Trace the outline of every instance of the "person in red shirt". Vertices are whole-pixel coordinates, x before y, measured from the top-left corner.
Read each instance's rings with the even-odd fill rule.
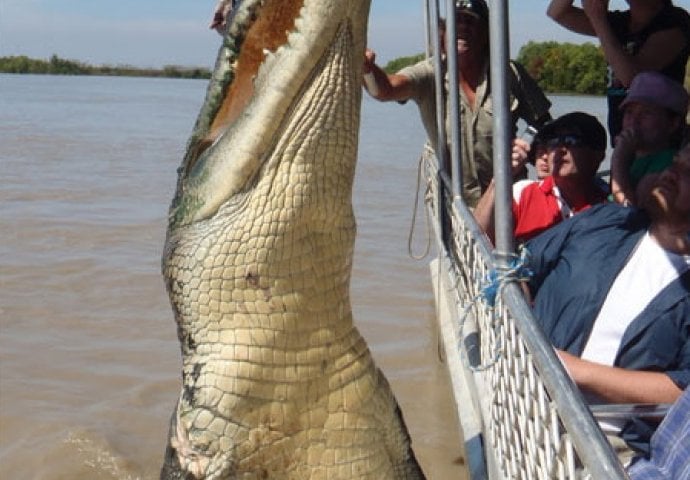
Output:
[[[552,166],[552,174],[543,179],[514,190],[513,200],[514,234],[518,242],[525,242],[550,227],[596,204],[606,201],[607,193],[596,176],[598,168],[605,156],[607,139],[606,132],[602,124],[594,117],[583,112],[572,112],[562,116],[547,125],[538,133],[533,146],[519,139],[514,140],[512,158],[514,171],[520,171],[527,159],[531,148],[546,147],[549,162]],[[495,189],[492,183],[480,200],[474,212],[475,219],[493,242],[494,226],[493,215],[495,199]]]

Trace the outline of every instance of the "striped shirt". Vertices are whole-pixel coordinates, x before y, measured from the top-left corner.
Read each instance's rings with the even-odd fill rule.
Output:
[[[690,387],[688,387],[668,412],[664,420],[655,432],[651,439],[650,458],[642,458],[632,464],[628,471],[631,480],[683,480],[690,479]]]

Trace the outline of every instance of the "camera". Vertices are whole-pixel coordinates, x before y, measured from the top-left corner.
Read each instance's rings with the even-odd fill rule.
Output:
[[[531,145],[533,142],[538,132],[537,129],[530,125],[528,125],[525,130],[520,137],[520,139]]]

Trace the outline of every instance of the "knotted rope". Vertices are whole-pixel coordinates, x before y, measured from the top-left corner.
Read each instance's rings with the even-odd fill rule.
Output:
[[[528,280],[534,273],[527,267],[529,254],[526,249],[521,248],[519,255],[511,254],[505,267],[490,270],[483,279],[478,280],[480,286],[479,291],[463,308],[460,318],[459,328],[462,335],[465,320],[472,307],[482,302],[490,308],[491,314],[490,325],[493,329],[496,337],[495,344],[495,351],[490,361],[485,364],[469,365],[468,354],[465,358],[471,371],[484,371],[494,366],[501,357],[501,348],[502,322],[498,321],[495,307],[497,299],[507,284]]]

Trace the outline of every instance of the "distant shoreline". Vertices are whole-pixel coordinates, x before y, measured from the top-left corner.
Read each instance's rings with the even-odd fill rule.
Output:
[[[0,57],[0,73],[21,74],[75,75],[114,76],[145,77],[202,79],[210,79],[211,72],[208,68],[198,67],[189,67],[169,65],[159,69],[149,68],[143,68],[126,65],[113,66],[109,65],[93,66],[85,63],[61,58],[54,54],[49,60],[33,59],[26,56],[18,56]]]
[[[544,92],[550,94],[605,95],[605,74],[605,61],[600,48],[588,43],[580,45],[551,42],[529,42],[521,50],[516,60],[526,67],[528,72],[535,78]],[[23,74],[78,75],[206,79],[211,78],[211,69],[204,67],[192,67],[169,65],[159,68],[146,68],[123,65],[113,66],[109,65],[93,66],[83,62],[61,58],[54,54],[48,60],[34,59],[24,56],[16,56],[0,57],[0,73]],[[417,63],[424,58],[424,53],[410,56],[396,58],[383,67],[385,72],[394,73],[406,66]],[[576,75],[564,77],[555,73],[561,71],[564,64],[570,64],[575,58],[580,60]],[[544,60],[546,50],[553,50],[558,54],[546,56],[546,58],[563,60],[550,66]],[[686,68],[685,86],[690,92],[690,59]],[[569,83],[564,85],[566,78]]]

